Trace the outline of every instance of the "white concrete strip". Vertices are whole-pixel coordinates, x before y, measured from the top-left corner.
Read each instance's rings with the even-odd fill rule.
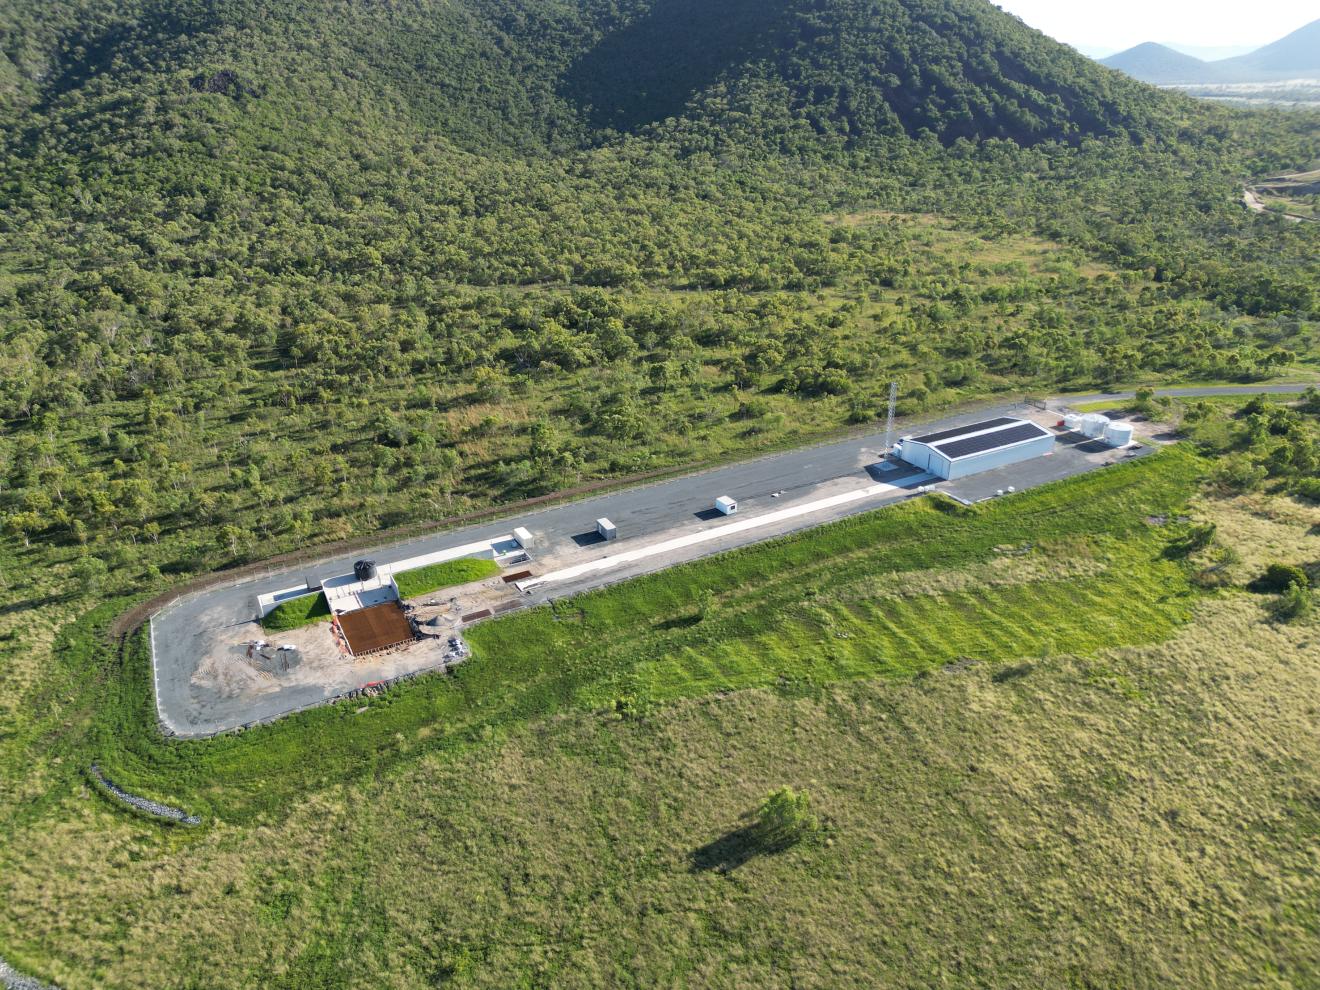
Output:
[[[904,479],[904,485],[876,484],[860,489],[792,506],[766,514],[742,518],[724,525],[674,538],[647,546],[615,554],[530,579],[517,585],[520,591],[527,591],[548,584],[572,580],[594,573],[756,529],[770,526],[803,516],[878,496],[897,494],[936,479],[933,475],[923,474]]]

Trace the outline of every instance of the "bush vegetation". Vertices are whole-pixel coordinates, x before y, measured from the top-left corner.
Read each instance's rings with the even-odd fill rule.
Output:
[[[1280,620],[1288,622],[1303,618],[1310,614],[1312,603],[1312,595],[1308,586],[1294,581],[1289,583],[1282,591],[1275,609],[1275,614]]]
[[[758,810],[756,820],[756,831],[758,840],[764,849],[775,851],[786,849],[814,836],[820,830],[820,821],[811,806],[810,796],[804,791],[795,791],[785,785],[769,793]]]
[[[1306,590],[1310,583],[1307,574],[1303,568],[1294,565],[1279,563],[1271,563],[1266,569],[1264,573],[1253,585],[1260,590],[1271,592],[1283,592],[1293,585]]]

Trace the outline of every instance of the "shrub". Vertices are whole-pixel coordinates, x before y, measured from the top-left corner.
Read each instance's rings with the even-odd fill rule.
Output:
[[[277,606],[262,619],[262,627],[271,632],[286,631],[330,618],[330,609],[325,595],[321,593],[316,595],[307,595],[284,602]]]
[[[1244,492],[1256,490],[1268,475],[1266,469],[1240,456],[1231,456],[1214,472],[1213,479],[1216,485],[1224,490],[1232,492]]]
[[[1215,523],[1206,523],[1192,526],[1185,534],[1171,542],[1165,551],[1165,556],[1172,559],[1177,558],[1183,558],[1209,547],[1214,540],[1217,529]]]
[[[1306,572],[1299,566],[1278,563],[1272,563],[1266,569],[1263,575],[1252,583],[1253,590],[1268,592],[1284,592],[1292,585],[1296,585],[1304,590],[1308,589],[1310,583]]]
[[[499,572],[499,566],[492,560],[477,558],[463,558],[402,572],[393,576],[402,599],[412,598],[445,588],[465,584],[492,576]]]
[[[809,795],[804,792],[796,792],[785,786],[770,793],[762,804],[758,812],[756,827],[759,841],[767,849],[785,849],[819,832],[820,822],[812,809]]]
[[[1292,490],[1295,495],[1313,502],[1320,502],[1320,478],[1306,477],[1295,480],[1292,485]]]
[[[1306,586],[1294,582],[1289,584],[1280,596],[1275,608],[1275,616],[1282,621],[1286,622],[1301,618],[1309,614],[1311,607],[1311,593]]]

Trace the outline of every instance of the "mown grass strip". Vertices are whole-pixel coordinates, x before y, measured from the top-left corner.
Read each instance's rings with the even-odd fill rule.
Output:
[[[462,558],[406,571],[393,575],[401,598],[410,599],[436,591],[485,579],[499,573],[499,565],[492,560],[477,558]]]
[[[274,608],[262,620],[262,625],[265,630],[272,632],[286,631],[329,619],[331,614],[327,599],[323,592],[315,595],[307,595],[284,602]]]

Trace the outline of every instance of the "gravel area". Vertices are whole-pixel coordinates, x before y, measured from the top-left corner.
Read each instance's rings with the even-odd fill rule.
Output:
[[[33,978],[20,974],[2,959],[0,959],[0,984],[7,990],[59,990],[52,985],[43,983]]]
[[[126,792],[111,781],[93,764],[90,769],[92,774],[101,785],[119,800],[154,817],[175,821],[187,825],[198,825],[201,820],[198,816],[190,815],[179,809]]]

